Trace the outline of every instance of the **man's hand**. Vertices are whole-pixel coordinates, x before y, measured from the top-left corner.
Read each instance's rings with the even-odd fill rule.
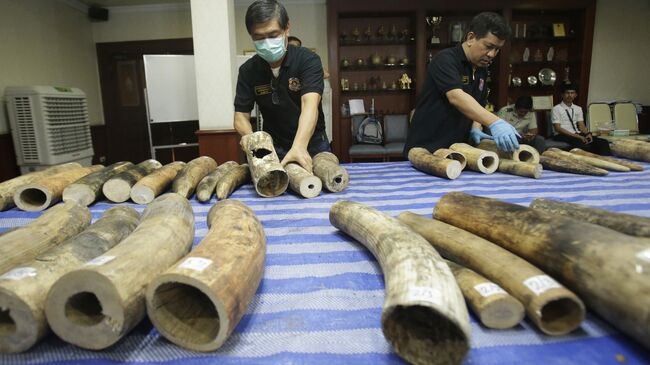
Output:
[[[312,174],[312,159],[307,150],[302,148],[292,147],[285,156],[281,163],[284,167],[288,162],[295,162],[302,166],[306,170]]]
[[[246,134],[241,137],[239,144],[242,151],[246,152],[247,145],[248,143],[248,139],[250,138],[251,134]]]
[[[512,152],[518,149],[519,145],[517,137],[521,137],[513,126],[504,120],[499,118],[498,120],[489,125],[490,130],[493,137],[497,145],[498,149],[508,152]]]
[[[482,139],[493,139],[493,137],[483,132],[480,128],[472,127],[470,130],[470,138],[475,145],[478,145]]]
[[[591,135],[587,135],[577,134],[577,137],[582,143],[587,144],[591,143],[592,142],[592,138]]]

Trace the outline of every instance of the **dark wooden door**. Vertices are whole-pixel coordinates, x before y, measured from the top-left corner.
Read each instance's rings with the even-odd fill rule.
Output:
[[[193,54],[192,38],[182,39],[101,43],[97,43],[97,52],[105,125],[106,150],[107,164],[119,161],[130,161],[136,163],[151,157],[151,152],[148,132],[144,89],[145,85],[143,59],[144,54]]]

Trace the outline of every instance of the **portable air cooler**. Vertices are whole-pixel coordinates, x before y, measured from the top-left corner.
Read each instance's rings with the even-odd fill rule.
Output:
[[[5,95],[11,131],[18,164],[22,173],[42,169],[52,165],[74,161],[86,166],[91,164],[93,151],[85,93],[79,89],[75,88],[44,86],[19,86],[5,88]]]

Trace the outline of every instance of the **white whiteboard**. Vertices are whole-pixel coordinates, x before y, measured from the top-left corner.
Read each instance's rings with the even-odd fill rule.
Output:
[[[151,123],[186,121],[198,120],[198,109],[194,55],[144,55],[144,64],[149,118]]]

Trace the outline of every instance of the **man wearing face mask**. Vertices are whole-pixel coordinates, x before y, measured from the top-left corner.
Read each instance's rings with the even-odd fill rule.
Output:
[[[324,86],[321,60],[317,55],[306,48],[287,45],[289,33],[289,17],[283,5],[274,0],[258,0],[248,7],[245,19],[247,29],[254,43],[257,54],[242,65],[239,70],[235,100],[234,127],[242,137],[252,133],[250,113],[256,101],[264,120],[264,130],[272,136],[275,148],[284,166],[287,162],[297,162],[308,171],[312,171],[312,156],[320,152],[330,150],[329,141],[326,135],[321,100]]]
[[[412,147],[423,147],[432,152],[440,148],[446,148],[455,143],[465,142],[469,139],[476,143],[485,138],[494,139],[499,149],[506,151],[513,151],[519,147],[517,130],[509,124],[484,108],[487,101],[487,69],[505,42],[510,36],[511,30],[503,18],[495,13],[485,12],[479,14],[472,19],[465,41],[458,45],[438,52],[428,65],[422,93],[417,103],[408,133],[404,151],[405,157]],[[481,131],[481,125],[490,129],[491,137]]]

